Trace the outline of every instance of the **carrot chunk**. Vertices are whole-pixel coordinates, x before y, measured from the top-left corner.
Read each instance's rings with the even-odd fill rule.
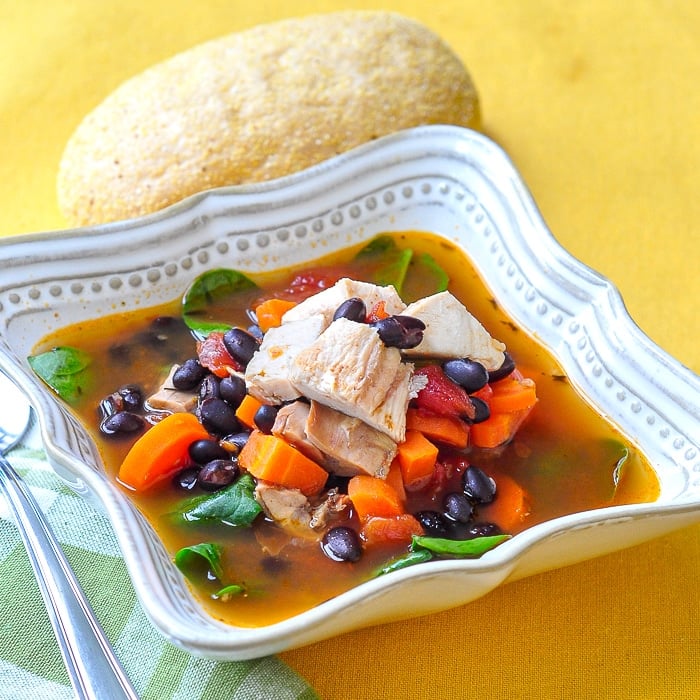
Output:
[[[276,298],[270,298],[260,303],[255,309],[255,313],[258,324],[263,332],[267,332],[270,328],[280,326],[282,322],[282,318],[285,312],[297,305],[295,301]]]
[[[263,404],[257,399],[247,393],[243,400],[236,410],[235,414],[237,419],[244,425],[251,429],[255,428],[254,418],[256,413]]]
[[[438,454],[438,448],[421,433],[415,430],[407,430],[405,441],[398,445],[397,457],[401,470],[404,485],[407,490],[418,490],[427,484],[432,477]]]
[[[239,465],[255,477],[288,488],[298,489],[307,496],[317,495],[326,483],[328,474],[324,469],[281,438],[254,430],[238,456]]]
[[[530,512],[529,495],[523,487],[511,477],[505,474],[493,474],[497,486],[496,497],[493,502],[482,508],[482,518],[495,523],[505,532],[510,533],[517,532],[521,527],[524,520]]]
[[[136,491],[144,491],[160,481],[172,476],[190,462],[188,450],[191,443],[197,440],[210,438],[208,431],[201,425],[196,416],[190,413],[175,413],[167,416],[147,430],[132,446],[121,465],[118,474],[119,482]]]
[[[399,497],[401,503],[405,506],[407,496],[403,481],[400,465],[397,458],[395,457],[386,476],[386,483],[390,485],[396,492]]]
[[[360,536],[365,546],[369,547],[384,544],[405,543],[407,544],[411,542],[413,535],[423,535],[424,531],[418,520],[412,514],[405,513],[389,517],[372,516],[365,521],[360,532]]]
[[[533,380],[526,378],[519,378],[511,376],[492,384],[492,389],[493,393],[489,400],[489,405],[492,413],[511,413],[532,408],[537,401],[535,384]]]
[[[508,442],[514,437],[518,429],[529,413],[532,408],[528,408],[510,413],[493,413],[487,420],[470,426],[470,442],[473,447],[493,448]]]
[[[373,516],[388,517],[399,515],[404,512],[403,505],[399,496],[394,488],[384,480],[368,475],[355,475],[348,481],[348,495],[360,520],[364,521]]]
[[[427,409],[419,408],[408,408],[405,427],[409,430],[415,430],[420,432],[431,441],[435,441],[461,449],[467,446],[469,434],[469,426],[462,420],[454,416],[435,413]]]

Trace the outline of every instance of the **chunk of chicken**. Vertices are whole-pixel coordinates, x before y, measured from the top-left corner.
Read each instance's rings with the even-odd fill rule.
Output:
[[[397,445],[388,435],[370,426],[358,418],[348,416],[312,400],[305,427],[306,438],[323,454],[323,466],[330,472],[342,476],[353,476],[359,474],[366,474],[385,479],[390,466],[397,452]]]
[[[281,407],[277,413],[271,432],[294,446],[307,457],[320,464],[324,463],[324,455],[308,438],[306,432],[306,426],[311,407],[308,403],[301,401],[295,401],[291,403]]]
[[[426,325],[422,341],[417,347],[402,351],[405,356],[414,357],[426,356],[440,358],[456,358],[467,357],[483,364],[487,370],[494,370],[501,366],[504,360],[505,345],[491,336],[477,319],[447,290],[419,300],[409,305],[403,313],[421,320]]]
[[[317,339],[326,326],[323,315],[317,314],[309,317],[271,328],[266,332],[259,348],[252,357],[245,370],[245,379],[248,391],[253,396],[264,403],[277,404],[298,398],[300,393],[290,380],[290,368],[298,354]]]
[[[349,508],[350,504],[349,498],[335,489],[329,490],[319,502],[312,504],[309,500],[301,491],[277,486],[262,482],[258,482],[255,491],[255,496],[267,516],[282,528],[295,537],[306,539],[318,540],[331,520]]]
[[[300,490],[274,486],[258,480],[255,490],[255,497],[267,516],[290,533],[302,537],[317,537],[310,527],[311,519],[311,505],[307,497]]]
[[[299,393],[343,413],[360,419],[388,435],[396,442],[402,442],[405,436],[405,415],[407,411],[412,365],[403,365],[400,350],[385,346],[374,328],[342,318],[332,323],[310,346],[297,354],[290,371],[290,380]]]
[[[323,315],[327,326],[331,324],[334,313],[341,304],[348,299],[355,297],[362,299],[369,311],[380,302],[384,302],[386,312],[390,314],[401,314],[406,306],[392,285],[382,286],[342,277],[335,285],[308,298],[286,312],[282,318],[283,324],[318,314]]]
[[[155,393],[146,399],[146,405],[154,410],[161,411],[166,411],[174,413],[185,412],[191,412],[196,408],[197,402],[197,393],[192,391],[185,391],[176,388],[173,383],[173,375],[180,366],[176,364],[171,367],[167,377]]]

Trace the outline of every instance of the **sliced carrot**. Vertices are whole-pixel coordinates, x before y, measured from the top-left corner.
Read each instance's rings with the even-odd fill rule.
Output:
[[[419,489],[426,485],[432,478],[438,454],[438,448],[421,433],[415,430],[407,430],[404,442],[398,445],[397,458],[400,466],[405,488],[410,491]]]
[[[254,430],[238,456],[239,465],[255,477],[284,487],[298,489],[307,496],[317,495],[326,483],[328,474],[324,469],[281,438]]]
[[[255,313],[258,324],[263,332],[267,332],[270,328],[280,326],[282,322],[282,316],[290,309],[296,306],[296,302],[277,298],[271,298],[264,301],[255,308]]]
[[[406,417],[406,429],[420,431],[428,440],[440,442],[461,449],[467,447],[469,432],[469,427],[465,422],[454,416],[435,413],[427,409],[419,408],[409,408]]]
[[[167,416],[147,430],[134,444],[127,454],[119,469],[118,478],[121,483],[136,491],[143,491],[162,480],[172,476],[190,462],[188,450],[190,445],[197,440],[210,438],[208,431],[203,427],[195,415],[188,413],[175,413]]]
[[[492,384],[492,395],[488,403],[492,413],[510,413],[527,409],[532,408],[535,404],[537,400],[535,384],[533,380],[526,378],[517,378],[510,376]]]
[[[397,458],[394,458],[386,477],[386,481],[397,493],[401,502],[405,506],[407,497],[400,466]]]
[[[411,542],[413,535],[423,535],[424,531],[418,520],[412,514],[405,513],[389,517],[371,516],[363,523],[360,533],[364,545],[369,547],[384,544],[393,544],[403,542],[407,544]]]
[[[486,448],[494,448],[506,443],[511,440],[525,416],[529,412],[529,408],[524,411],[511,413],[492,413],[488,419],[479,423],[473,424],[470,428],[470,444],[475,447]]]
[[[247,393],[243,400],[236,410],[235,414],[238,420],[244,425],[251,429],[255,428],[254,418],[255,414],[262,405],[260,401],[254,397],[248,394]]]
[[[493,474],[496,484],[496,497],[492,503],[481,508],[480,514],[481,518],[497,524],[505,533],[513,533],[521,529],[522,523],[530,512],[529,496],[526,490],[511,477],[505,474]]]
[[[383,479],[367,475],[355,475],[348,481],[348,495],[360,520],[364,521],[371,516],[390,517],[402,514],[404,510],[401,500],[395,489]]]

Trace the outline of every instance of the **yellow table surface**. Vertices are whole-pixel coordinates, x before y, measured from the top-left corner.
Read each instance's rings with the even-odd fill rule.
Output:
[[[634,319],[657,344],[696,372],[700,371],[697,305],[700,295],[700,197],[697,190],[700,165],[700,4],[693,1],[655,0],[569,2],[549,0],[471,0],[356,2],[313,0],[246,2],[239,0],[25,0],[0,4],[0,236],[64,227],[56,205],[55,176],[62,149],[79,120],[121,82],[156,61],[206,39],[284,17],[340,9],[392,9],[414,17],[440,33],[460,55],[471,72],[481,96],[485,132],[504,146],[523,175],[555,237],[575,256],[616,282]],[[312,684],[325,700],[488,698],[636,698],[654,700],[700,698],[700,527],[693,527],[630,550],[507,585],[473,604],[429,617],[364,630],[280,655]]]

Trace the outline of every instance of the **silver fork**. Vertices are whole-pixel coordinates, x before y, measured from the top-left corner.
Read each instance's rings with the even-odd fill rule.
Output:
[[[46,519],[25,483],[5,458],[6,453],[22,438],[30,425],[31,407],[24,395],[7,376],[0,372],[0,488],[5,491],[36,576],[72,684],[79,700],[139,700],[137,695],[101,627]]]

